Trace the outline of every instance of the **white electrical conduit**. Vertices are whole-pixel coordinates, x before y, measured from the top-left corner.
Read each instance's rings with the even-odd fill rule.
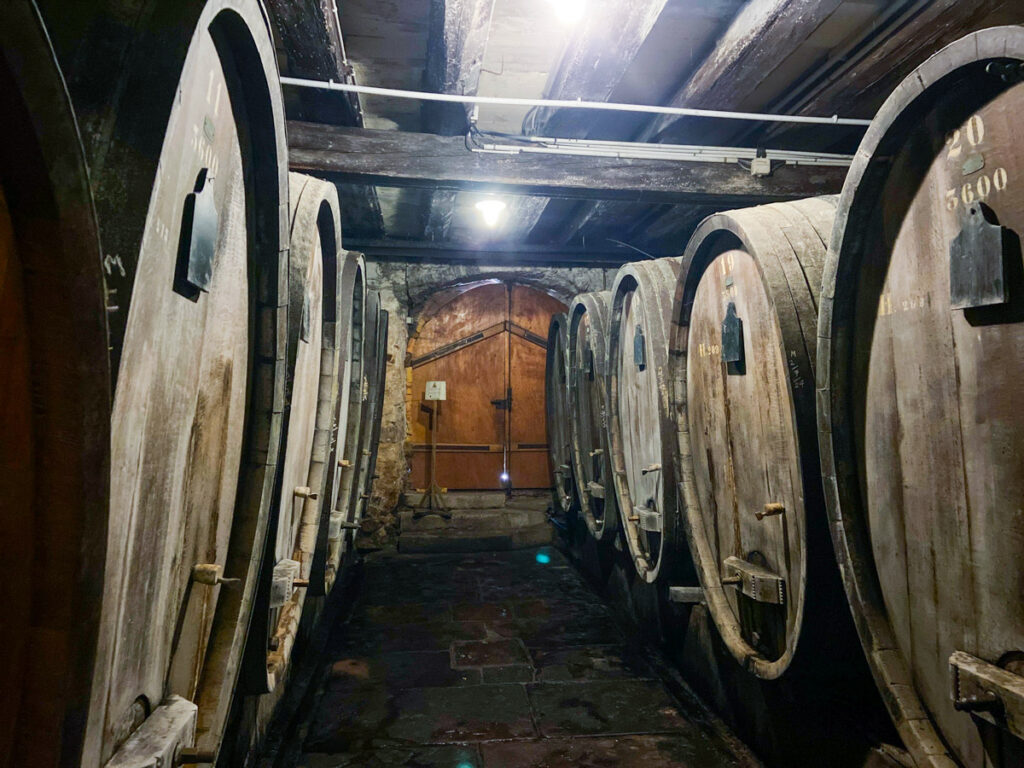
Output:
[[[553,108],[599,110],[754,121],[765,122],[856,126],[865,127],[870,125],[871,120],[849,118],[784,115],[648,105],[576,100],[560,100],[442,94],[420,91],[394,89],[300,78],[281,77],[282,85],[347,92],[385,97],[469,104],[502,105]]]
[[[757,149],[747,148],[663,144],[535,137],[516,137],[516,143],[500,143],[489,141],[486,134],[477,134],[473,138],[477,145],[471,147],[476,152],[502,154],[535,153],[595,157],[609,157],[623,159],[643,159],[673,161],[689,161],[733,163],[743,160],[751,161],[759,157],[789,165],[849,166],[853,159],[852,155],[817,152],[767,149],[760,156]]]

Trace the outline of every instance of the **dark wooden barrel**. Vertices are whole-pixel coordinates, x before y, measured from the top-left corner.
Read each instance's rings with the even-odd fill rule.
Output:
[[[613,477],[622,529],[637,572],[646,582],[654,582],[666,563],[678,555],[686,545],[678,540],[678,529],[674,463],[675,423],[670,410],[668,359],[672,304],[680,269],[680,258],[674,257],[627,264],[619,270],[613,286],[609,342],[609,438]]]
[[[1024,412],[1018,398],[1024,371],[1024,280],[1019,242],[1024,230],[1024,160],[1019,121],[1024,107],[1024,27],[1001,27],[974,33],[940,51],[908,77],[881,108],[860,147],[842,193],[826,265],[820,311],[817,380],[822,471],[837,556],[866,654],[894,721],[918,766],[1024,766],[1024,525]]]
[[[573,471],[578,481],[578,494],[580,509],[588,529],[594,538],[600,540],[613,538],[618,526],[617,511],[608,442],[607,421],[608,335],[610,322],[611,292],[586,293],[576,297],[568,311],[569,325],[567,337],[568,401],[567,406],[570,431],[570,452]]]
[[[4,125],[0,153],[0,393],[0,597],[5,650],[0,663],[0,767],[80,765],[97,649],[107,531],[110,428],[108,342],[102,253],[78,125],[44,26],[33,2],[5,2],[0,30],[0,110]]]
[[[342,401],[345,413],[339,421],[339,431],[337,455],[337,489],[333,494],[332,512],[329,523],[325,578],[328,590],[332,587],[340,570],[353,531],[359,526],[355,522],[355,499],[362,454],[361,437],[366,406],[365,400],[366,348],[368,302],[373,301],[376,294],[367,292],[363,257],[359,254],[352,254],[356,260],[352,265],[351,300],[348,314],[350,325],[347,382],[347,392],[343,392]]]
[[[727,648],[742,666],[760,678],[775,679],[788,669],[800,644],[807,644],[804,627],[831,625],[829,603],[843,607],[824,508],[818,461],[813,366],[821,275],[837,199],[816,198],[720,213],[703,220],[687,245],[673,313],[675,324],[670,355],[674,401],[678,422],[677,475],[682,495],[685,529],[708,609]],[[827,584],[830,591],[815,601],[810,594]]]
[[[98,646],[81,765],[118,765],[141,751],[196,747],[212,758],[218,749],[235,692],[268,528],[280,492],[275,486],[284,400],[288,187],[284,115],[273,45],[259,2],[235,0],[125,8],[115,0],[70,8],[43,1],[40,5],[53,33],[76,108],[88,132],[86,148],[102,234],[111,350],[116,378],[110,427],[109,520]]]
[[[387,348],[389,325],[389,313],[380,306],[379,294],[374,291],[375,303],[377,307],[377,319],[372,340],[368,337],[364,355],[368,363],[367,390],[368,394],[363,429],[365,438],[362,442],[362,454],[363,462],[360,466],[359,482],[354,521],[356,525],[360,524],[368,508],[376,472],[376,467],[384,402],[388,352]]]
[[[566,514],[573,508],[576,498],[576,488],[572,469],[571,444],[568,404],[568,319],[566,313],[556,313],[551,317],[546,350],[545,387],[546,428],[553,483],[552,495],[555,510]]]
[[[332,557],[335,541],[340,539],[346,512],[337,510],[343,499],[346,477],[351,476],[354,436],[362,405],[360,387],[352,384],[353,375],[361,375],[360,363],[362,356],[361,346],[363,318],[362,313],[365,300],[364,263],[361,253],[342,250],[339,257],[340,261],[338,317],[336,333],[337,342],[336,355],[337,361],[338,393],[329,448],[327,487],[322,501],[325,511],[321,518],[310,570],[310,595],[326,595],[334,584],[337,566]]]
[[[367,291],[366,296],[361,354],[361,374],[359,384],[361,402],[351,482],[347,488],[347,503],[346,516],[341,526],[340,534],[341,538],[337,547],[339,558],[352,548],[368,500],[375,464],[376,443],[379,438],[380,399],[378,392],[383,383],[379,378],[382,368],[382,358],[386,365],[386,354],[387,312],[381,309],[379,291]]]

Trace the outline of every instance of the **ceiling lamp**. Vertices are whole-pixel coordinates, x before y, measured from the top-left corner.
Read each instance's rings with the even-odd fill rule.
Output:
[[[556,14],[561,22],[566,25],[574,25],[582,19],[586,11],[586,0],[550,0]]]
[[[484,224],[489,228],[495,228],[501,219],[502,214],[506,208],[506,203],[496,198],[487,198],[476,202],[475,207],[482,216]]]

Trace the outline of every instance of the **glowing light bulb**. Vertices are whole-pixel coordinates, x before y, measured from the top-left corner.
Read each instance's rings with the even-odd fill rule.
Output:
[[[556,15],[563,24],[568,25],[574,25],[582,19],[586,12],[586,0],[550,0],[553,6]]]
[[[503,201],[495,198],[487,198],[476,203],[475,207],[481,214],[485,225],[490,228],[495,228],[499,222],[507,204]]]
[[[506,472],[502,472],[499,477],[500,481],[503,482],[508,482],[510,479],[510,475]]]

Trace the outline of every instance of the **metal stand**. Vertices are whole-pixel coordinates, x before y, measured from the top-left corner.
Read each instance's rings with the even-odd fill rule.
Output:
[[[422,497],[415,506],[414,517],[421,517],[430,514],[438,514],[447,519],[451,519],[451,514],[444,505],[441,494],[444,490],[436,483],[436,461],[437,433],[435,419],[439,419],[441,407],[441,401],[436,401],[436,405],[432,407],[422,403],[419,409],[429,415],[428,422],[428,429],[430,433],[430,459],[428,467],[429,483],[427,488]]]

